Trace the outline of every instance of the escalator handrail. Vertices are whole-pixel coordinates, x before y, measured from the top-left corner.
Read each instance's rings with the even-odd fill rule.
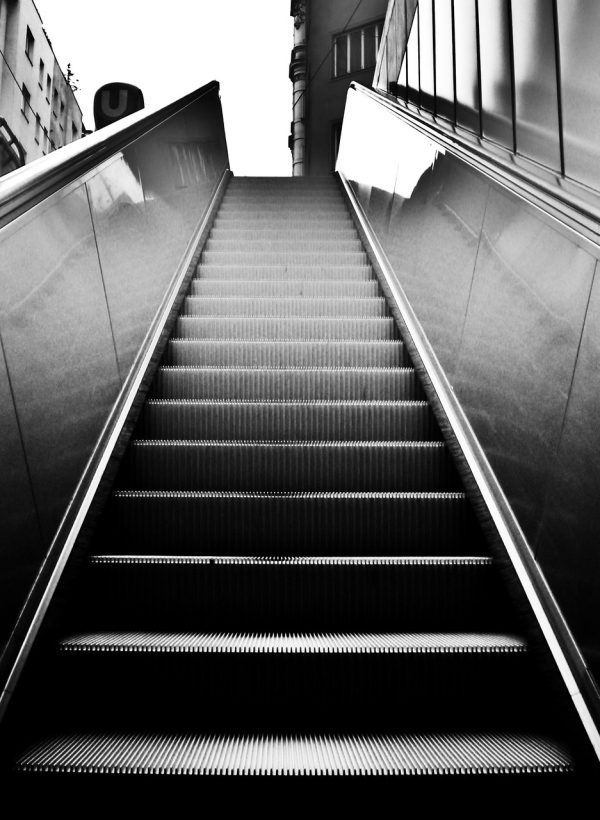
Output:
[[[230,169],[225,169],[215,186],[211,198],[190,239],[130,370],[101,433],[30,591],[0,660],[0,724],[4,718],[9,703],[39,631],[53,596],[91,507],[96,493],[113,459],[118,459],[132,431],[132,426],[140,408],[142,394],[147,391],[179,312],[183,299],[231,174]]]
[[[219,82],[211,82],[167,105],[151,111],[143,110],[130,115],[119,121],[95,132],[0,178],[0,229],[37,204],[83,175],[93,170],[101,163],[122,150],[138,138],[152,130],[208,94],[219,90]]]
[[[431,387],[431,402],[445,418],[463,458],[517,575],[595,753],[600,761],[600,693],[541,569],[535,559],[524,534],[470,423],[388,259],[361,205],[347,179],[338,171],[344,192],[362,238],[376,270],[383,276],[402,319],[404,340],[417,368]]]
[[[585,243],[591,243],[593,253],[598,254],[600,246],[600,193],[580,183],[564,177],[522,156],[516,156],[485,140],[465,135],[441,119],[436,119],[412,108],[392,95],[378,89],[374,89],[352,82],[349,90],[361,93],[388,109],[396,116],[455,156],[516,195],[554,222],[566,227]]]

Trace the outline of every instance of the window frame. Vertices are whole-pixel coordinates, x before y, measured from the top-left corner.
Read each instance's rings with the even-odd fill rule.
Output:
[[[21,87],[22,101],[22,105],[21,112],[27,121],[29,123],[29,119],[27,109],[31,109],[31,93],[24,82]]]
[[[25,53],[27,58],[33,67],[33,59],[35,44],[35,38],[29,26],[26,27],[26,32]]]
[[[331,79],[339,79],[371,69],[374,69],[377,63],[377,56],[381,42],[384,21],[383,17],[378,19],[369,21],[350,29],[340,31],[332,35],[331,48],[332,59],[331,64]],[[366,51],[365,47],[366,33],[371,28],[375,29],[376,45],[373,64],[365,65],[365,57]],[[361,51],[360,60],[360,68],[352,70],[352,61],[351,36],[360,31],[360,47]],[[346,40],[346,70],[340,73],[338,70],[338,42],[343,36]]]

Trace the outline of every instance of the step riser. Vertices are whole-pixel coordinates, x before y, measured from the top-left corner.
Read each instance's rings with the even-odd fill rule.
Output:
[[[229,279],[238,280],[275,280],[281,284],[286,280],[323,281],[328,283],[334,280],[377,283],[372,270],[369,266],[356,264],[331,266],[316,264],[311,266],[292,263],[288,264],[248,265],[201,264],[196,271],[199,279],[220,281]]]
[[[530,689],[523,677],[528,665],[526,655],[377,654],[215,654],[187,655],[171,653],[104,653],[100,654],[61,653],[55,664],[56,688],[52,694],[53,711],[67,726],[94,703],[94,719],[107,727],[145,728],[151,713],[153,728],[214,729],[220,731],[255,731],[263,727],[300,731],[329,731],[350,726],[355,730],[404,731],[443,728],[447,731],[476,723],[528,717],[529,726],[536,724]]]
[[[202,265],[237,266],[303,266],[317,266],[324,270],[329,266],[362,266],[367,265],[368,259],[366,253],[362,251],[347,251],[343,250],[333,251],[288,250],[274,251],[262,251],[249,249],[241,251],[228,250],[218,251],[202,251]]]
[[[514,627],[501,594],[492,564],[388,563],[327,564],[240,563],[193,563],[177,562],[135,563],[129,558],[118,564],[92,562],[87,569],[79,599],[69,620],[78,630],[228,631],[269,632],[275,626],[283,632],[364,632],[469,631],[475,622],[481,630],[513,632]]]
[[[322,241],[342,241],[347,240],[354,241],[358,238],[356,231],[353,227],[327,229],[322,227],[307,231],[304,227],[290,227],[282,236],[282,231],[263,226],[253,229],[226,228],[218,227],[213,228],[210,235],[210,241],[238,241],[249,242],[287,239],[295,242],[310,237],[311,240]]]
[[[419,400],[423,398],[422,390],[413,370],[390,369],[386,371],[352,370],[225,370],[218,369],[196,370],[161,368],[152,389],[152,395],[157,398],[176,399],[228,399],[259,400],[263,399],[348,400]]]
[[[265,367],[400,367],[409,365],[403,344],[395,342],[298,342],[202,341],[174,341],[169,342],[165,364],[182,366]]]
[[[276,404],[241,405],[165,405],[147,404],[136,432],[139,437],[161,439],[262,440],[311,440],[336,441],[379,440],[384,441],[399,440],[426,441],[440,438],[428,405],[406,406],[344,406]]]
[[[265,252],[270,253],[312,253],[316,254],[351,253],[363,252],[362,243],[357,239],[317,239],[308,234],[305,238],[294,239],[283,237],[268,239],[257,237],[252,241],[232,238],[210,238],[205,245],[205,253],[213,252],[218,253],[241,253],[248,255]]]
[[[211,318],[183,316],[178,318],[174,335],[181,339],[238,339],[247,340],[278,339],[325,340],[350,339],[391,340],[397,338],[396,322],[390,317],[386,317],[366,319],[359,317],[349,319],[335,318],[243,318],[237,317]]]
[[[184,306],[184,315],[204,317],[215,316],[224,317],[288,317],[292,318],[307,317],[330,317],[354,315],[358,317],[384,317],[388,315],[386,302],[383,298],[363,299],[338,299],[314,298],[280,299],[187,297]]]
[[[356,281],[340,280],[334,281],[270,280],[232,280],[197,278],[192,281],[191,292],[192,297],[200,297],[205,300],[212,298],[246,298],[261,299],[264,306],[267,299],[310,299],[321,302],[325,299],[343,299],[346,303],[351,299],[370,299],[379,296],[379,286],[377,281]]]
[[[135,445],[130,448],[122,469],[122,486],[138,489],[240,491],[398,491],[441,491],[454,490],[458,484],[444,446],[426,446],[410,445],[394,448],[383,446],[360,447],[315,445],[309,448],[296,445],[232,444],[214,445],[198,442],[188,444],[171,443]]]
[[[111,519],[105,522],[106,529],[99,542],[105,551],[139,554],[285,555],[442,555],[478,554],[481,550],[480,537],[464,498],[450,497],[369,498],[327,497],[257,497],[137,496],[116,495],[109,506]]]

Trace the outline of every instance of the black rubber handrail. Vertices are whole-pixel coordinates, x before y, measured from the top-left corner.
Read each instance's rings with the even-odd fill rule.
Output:
[[[125,148],[130,144],[208,94],[219,90],[219,82],[213,81],[168,105],[149,113],[144,110],[133,114],[88,136],[74,142],[7,175],[0,180],[0,229],[31,208],[82,175],[92,170],[102,162]]]
[[[559,175],[520,156],[516,157],[476,137],[470,137],[454,129],[452,125],[442,120],[434,120],[432,115],[415,110],[392,95],[377,89],[371,89],[353,82],[349,90],[363,94],[375,101],[449,152],[512,192],[554,221],[565,226],[587,242],[592,243],[594,252],[598,255],[600,247],[600,193]]]
[[[139,350],[135,360],[99,437],[23,607],[0,660],[0,719],[1,723],[63,573],[99,488],[124,448],[140,408],[140,396],[147,391],[175,322],[205,241],[231,175],[227,168],[216,184],[209,202],[191,237]],[[179,105],[173,110],[182,110]]]

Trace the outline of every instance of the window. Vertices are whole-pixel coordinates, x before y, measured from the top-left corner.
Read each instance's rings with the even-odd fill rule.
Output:
[[[72,123],[71,129],[71,133],[72,137],[71,136],[72,141],[74,141],[78,139],[78,133],[77,128],[75,123]]]
[[[55,117],[57,116],[58,108],[58,92],[55,87],[53,92],[52,99],[52,112]]]
[[[48,73],[46,80],[46,97],[48,104],[50,101],[51,93],[52,81],[50,76]]]
[[[43,129],[43,147],[44,153],[46,153],[48,149],[49,136],[48,135],[48,130],[45,126]]]
[[[28,115],[30,108],[30,101],[31,97],[30,93],[25,84],[22,84],[22,113],[28,121]]]
[[[44,61],[40,58],[39,64],[39,68],[38,81],[39,86],[43,91],[43,83],[44,79],[45,67]]]
[[[333,42],[333,77],[338,77],[375,67],[383,23],[379,21],[362,27],[347,31],[335,36]]]
[[[33,59],[34,45],[35,39],[29,27],[27,27],[26,37],[25,52],[27,57],[33,66]]]
[[[40,115],[36,113],[35,124],[35,141],[39,144],[40,139],[41,127],[41,122]]]

